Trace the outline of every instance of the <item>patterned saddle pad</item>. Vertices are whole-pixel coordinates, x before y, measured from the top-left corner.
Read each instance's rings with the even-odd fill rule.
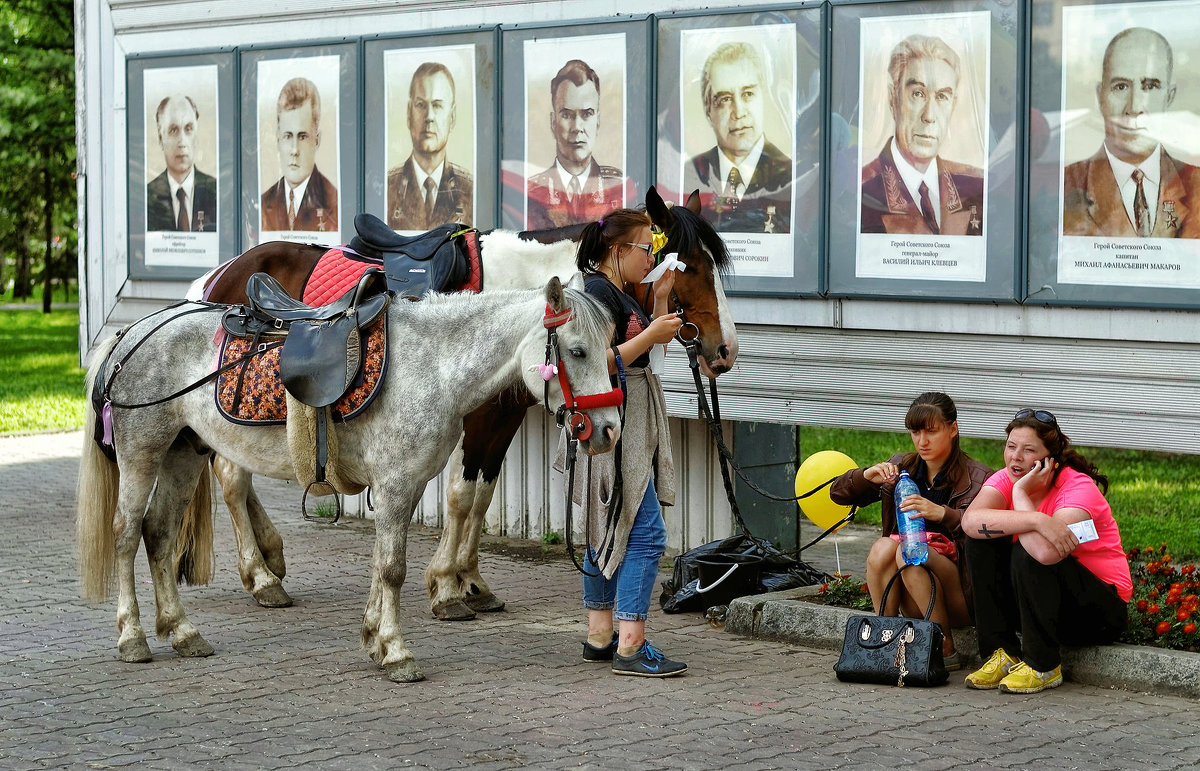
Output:
[[[286,423],[287,415],[285,392],[280,375],[280,347],[274,347],[250,356],[239,366],[233,366],[218,377],[216,387],[216,403],[222,416],[234,423],[264,425]],[[334,420],[345,422],[362,413],[375,398],[387,368],[385,315],[366,330],[362,371],[348,392],[331,407]],[[251,338],[239,338],[226,335],[222,344],[219,367],[225,367],[245,356],[253,344]],[[234,404],[241,378],[240,399]]]

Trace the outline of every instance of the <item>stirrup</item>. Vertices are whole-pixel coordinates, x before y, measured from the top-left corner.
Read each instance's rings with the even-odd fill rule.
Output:
[[[309,483],[306,487],[303,494],[301,503],[302,513],[304,520],[312,522],[320,522],[327,521],[322,517],[308,515],[306,508],[306,502],[309,492],[313,486],[318,485],[332,486],[326,479]],[[333,494],[335,501],[335,516],[331,523],[337,525],[343,513],[343,509],[341,495],[335,491]]]

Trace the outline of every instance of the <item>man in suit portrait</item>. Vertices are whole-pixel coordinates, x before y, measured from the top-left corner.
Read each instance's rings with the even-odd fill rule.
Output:
[[[545,229],[598,220],[609,211],[624,205],[624,176],[619,168],[599,164],[592,156],[599,126],[600,81],[597,73],[585,62],[576,59],[566,62],[550,83],[551,102],[550,127],[556,143],[556,159],[551,167],[529,179],[527,189],[527,228]]]
[[[911,35],[894,47],[888,65],[890,106],[895,129],[877,158],[863,168],[861,195],[861,233],[982,235],[984,179],[981,169],[942,158],[939,152],[956,105],[960,71],[960,58],[942,39],[933,36]]]
[[[790,233],[792,160],[764,136],[764,95],[769,85],[761,54],[755,46],[742,42],[724,43],[709,55],[703,66],[701,91],[705,112],[716,138],[716,145],[706,152],[692,158],[685,168],[683,192],[700,189],[704,214],[719,232]]]
[[[449,134],[455,126],[455,85],[453,77],[445,65],[437,62],[425,62],[418,67],[411,80],[407,105],[407,124],[412,140],[412,152],[404,164],[389,171],[387,189],[388,225],[395,230],[428,230],[448,222],[471,225],[473,213],[473,186],[470,171],[448,161],[446,150]]]
[[[216,228],[216,183],[215,178],[199,171],[194,165],[195,140],[199,121],[198,109],[190,97],[183,95],[174,95],[161,99],[155,114],[159,142],[167,169],[147,184],[147,231],[201,231],[214,232]]]
[[[320,126],[321,109],[319,92],[313,82],[300,76],[290,80],[282,87],[277,103],[277,143],[283,176],[261,195],[262,231],[338,231],[338,194],[334,185],[315,167],[315,155],[321,139]]]
[[[1200,218],[1190,211],[1190,194],[1200,189],[1200,169],[1172,158],[1150,132],[1154,114],[1164,112],[1174,100],[1173,57],[1169,43],[1161,34],[1146,28],[1129,28],[1117,34],[1106,47],[1096,93],[1106,132],[1102,147],[1090,158],[1069,165],[1065,171],[1063,210],[1063,235],[1145,237],[1200,237]]]

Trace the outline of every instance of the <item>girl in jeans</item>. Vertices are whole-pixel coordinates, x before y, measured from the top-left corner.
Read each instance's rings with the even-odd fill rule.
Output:
[[[616,324],[608,361],[615,380],[625,388],[625,419],[617,451],[581,461],[579,489],[586,490],[589,530],[584,564],[583,597],[588,623],[588,638],[583,647],[584,661],[611,664],[613,673],[661,678],[684,673],[687,664],[669,659],[645,639],[645,624],[667,539],[660,501],[670,505],[674,499],[674,479],[665,405],[659,380],[648,368],[651,347],[671,341],[683,320],[667,310],[675,272],[670,270],[653,284],[653,319],[625,290],[638,285],[654,266],[654,250],[650,218],[642,210],[618,209],[584,228],[576,263],[585,276],[585,290],[610,309]],[[616,512],[615,521],[607,527],[611,501]],[[614,633],[614,619],[620,630]]]
[[[963,528],[968,536],[967,562],[974,588],[975,613],[980,653],[991,656],[984,666],[966,677],[967,687],[1014,693],[1036,693],[1062,684],[1060,645],[1091,645],[1113,643],[1125,628],[1133,584],[1118,529],[1104,495],[1109,480],[1073,448],[1051,412],[1022,408],[1006,428],[1005,467],[990,477],[964,516]],[[1091,522],[1097,537],[1080,540],[1067,525]]]

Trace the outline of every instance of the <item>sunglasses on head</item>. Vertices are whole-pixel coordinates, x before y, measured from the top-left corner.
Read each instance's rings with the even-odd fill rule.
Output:
[[[1043,423],[1051,425],[1057,425],[1057,421],[1055,416],[1051,412],[1043,410],[1035,410],[1026,408],[1020,410],[1015,414],[1014,419],[1023,419],[1031,416]]]

